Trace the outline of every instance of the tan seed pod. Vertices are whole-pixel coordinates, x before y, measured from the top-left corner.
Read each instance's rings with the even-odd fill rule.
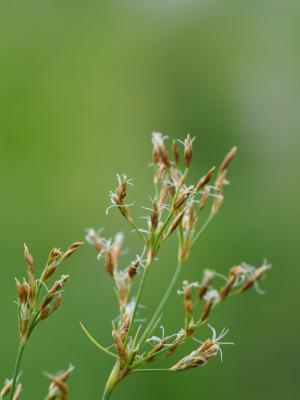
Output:
[[[195,187],[196,192],[198,192],[205,186],[209,183],[213,176],[215,169],[215,167],[214,167],[210,169],[205,175],[200,178]]]
[[[189,168],[192,160],[192,144],[193,140],[191,138],[189,134],[188,133],[186,140],[185,138],[184,157],[184,163],[186,168]]]
[[[179,156],[180,158],[178,147],[176,141],[177,140],[173,140],[172,145],[172,151],[175,163],[175,164],[178,168],[179,162]]]
[[[57,268],[58,264],[56,259],[53,259],[51,263],[45,267],[41,277],[41,279],[44,283],[45,282],[49,279],[50,279],[53,274]]]
[[[54,311],[58,309],[61,303],[62,299],[62,295],[60,293],[55,299],[53,306],[53,309]]]
[[[12,381],[10,380],[6,380],[2,389],[0,393],[0,397],[2,398],[6,396],[10,391],[12,387]]]
[[[50,308],[48,307],[46,307],[42,309],[39,316],[39,319],[42,320],[46,319],[49,316],[50,312]]]
[[[72,243],[68,248],[67,251],[63,254],[62,259],[63,260],[68,258],[83,244],[85,243],[83,242],[74,242],[76,243]]]
[[[167,232],[166,233],[165,238],[166,238],[172,234],[177,228],[180,224],[182,220],[185,213],[185,210],[184,210],[180,212],[171,223],[169,227]]]
[[[241,287],[240,290],[241,293],[246,291],[247,289],[251,288],[254,284],[256,282],[261,278],[270,267],[269,265],[264,265],[259,268],[257,268],[254,272],[244,283]]]
[[[22,385],[23,384],[19,383],[16,388],[14,394],[14,395],[12,400],[18,400],[20,397],[22,390]]]
[[[25,243],[24,246],[24,256],[27,266],[33,275],[34,271],[34,261],[32,256],[29,251],[29,250]]]
[[[233,159],[236,154],[237,150],[237,148],[235,145],[226,155],[220,166],[220,172],[221,172],[225,171],[230,163]]]

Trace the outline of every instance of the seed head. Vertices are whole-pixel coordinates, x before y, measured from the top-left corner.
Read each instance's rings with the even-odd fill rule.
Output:
[[[49,387],[48,394],[45,399],[46,400],[66,400],[68,395],[68,388],[66,382],[73,371],[74,370],[74,366],[70,365],[68,369],[66,371],[58,372],[57,374],[53,375],[47,373],[45,374],[51,381],[51,383]]]
[[[28,289],[28,285],[27,285],[20,283],[18,279],[16,278],[15,278],[17,290],[18,300],[19,304],[26,303],[28,298],[29,293],[28,292],[27,287]]]
[[[22,385],[23,384],[19,383],[16,388],[14,394],[14,395],[12,400],[18,400],[20,397],[22,390]]]
[[[191,195],[194,191],[194,186],[188,186],[190,187],[183,188],[179,194],[174,204],[173,205],[173,210],[176,210],[180,208],[186,201]]]
[[[105,244],[104,240],[100,237],[99,232],[97,232],[92,228],[90,228],[86,230],[86,234],[85,239],[87,243],[93,245],[100,254],[105,248]]]
[[[156,201],[154,201],[152,206],[151,221],[151,231],[154,232],[156,231],[158,225],[159,219],[159,210],[158,205]]]
[[[166,233],[165,238],[166,238],[172,234],[177,228],[180,224],[184,216],[185,212],[185,210],[182,210],[175,218],[171,223],[169,227],[167,232]]]
[[[41,279],[42,282],[45,282],[50,279],[56,270],[58,265],[58,262],[56,258],[55,258],[49,263],[51,264],[46,265],[42,274]]]
[[[238,278],[240,276],[245,274],[245,270],[242,266],[238,265],[240,266],[235,266],[230,269],[230,272],[229,277],[226,283],[220,290],[220,300],[224,300],[228,295],[230,293]]]
[[[201,313],[200,320],[201,321],[205,321],[208,317],[214,304],[218,302],[220,299],[220,297],[218,291],[214,289],[210,289],[212,290],[207,291],[203,298],[204,298],[205,302]]]
[[[188,369],[206,365],[210,358],[215,357],[219,352],[221,357],[222,362],[222,352],[221,345],[234,344],[230,342],[221,342],[222,338],[228,333],[228,329],[223,329],[219,336],[217,337],[215,329],[209,325],[209,326],[213,333],[211,338],[202,343],[199,347],[187,356],[182,359],[171,368],[172,371],[183,371]]]
[[[39,319],[42,320],[46,319],[49,315],[50,313],[50,309],[49,307],[45,307],[41,310],[40,314]]]
[[[136,274],[141,261],[139,257],[137,257],[136,260],[132,261],[127,268],[129,279],[130,277],[131,281]]]
[[[58,309],[61,303],[62,299],[62,295],[60,293],[56,298],[54,302],[53,309],[54,311]]]
[[[230,163],[233,159],[237,152],[237,148],[235,145],[226,155],[220,166],[220,171],[221,173],[225,171]]]
[[[168,169],[171,167],[171,163],[170,158],[165,145],[164,140],[168,137],[166,136],[161,135],[163,134],[157,132],[153,132],[152,134],[153,152],[152,158],[154,165],[163,166],[163,167]]]
[[[270,264],[265,264],[255,270],[245,281],[243,285],[241,286],[240,291],[241,293],[244,292],[250,288],[257,282],[261,279],[261,278],[266,272],[268,270],[272,267],[271,266]]]
[[[173,140],[172,145],[172,151],[176,167],[178,167],[179,163],[179,151],[177,145],[176,140]]]
[[[202,211],[206,205],[209,197],[210,191],[210,187],[208,186],[206,186],[203,191],[203,193],[200,199],[199,206],[199,210]]]
[[[184,164],[186,168],[189,168],[192,160],[192,144],[195,139],[196,138],[191,138],[189,133],[184,141],[185,142],[180,141],[184,146]]]
[[[201,282],[199,286],[198,294],[198,298],[201,299],[203,298],[207,291],[213,279],[214,279],[215,273],[213,270],[209,269],[205,269],[203,272],[203,277]]]
[[[62,259],[63,260],[69,258],[74,252],[78,250],[79,247],[83,244],[85,243],[83,242],[77,242],[73,243],[68,247],[67,251],[63,254]]]
[[[34,274],[34,261],[32,256],[29,251],[29,250],[25,243],[24,246],[24,256],[27,266],[28,267],[32,274]]]
[[[4,383],[4,385],[0,393],[0,395],[1,399],[7,395],[10,391],[12,386],[12,380],[6,379]]]
[[[58,248],[54,248],[50,251],[49,258],[49,265],[53,260],[57,260],[59,259],[63,256],[63,252],[59,249]]]
[[[205,175],[200,178],[195,187],[195,191],[198,192],[205,186],[209,183],[213,176],[215,169],[215,167],[214,167],[210,169]]]
[[[132,203],[131,205],[125,204],[125,199],[127,195],[127,187],[128,185],[132,185],[132,180],[127,178],[126,174],[121,175],[117,175],[118,185],[118,186],[115,191],[116,192],[110,192],[110,196],[111,206],[107,208],[106,213],[107,215],[110,208],[117,207],[123,216],[130,222],[132,222],[131,213],[130,215],[129,206],[133,205]]]

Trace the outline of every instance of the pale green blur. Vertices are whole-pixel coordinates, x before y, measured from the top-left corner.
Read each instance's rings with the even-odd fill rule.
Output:
[[[0,150],[1,196],[1,302],[0,381],[11,375],[17,346],[17,327],[14,276],[22,277],[26,273],[21,251],[25,240],[41,269],[52,246],[66,247],[70,242],[83,239],[84,228],[106,226],[105,234],[111,235],[120,230],[128,233],[126,244],[134,256],[140,249],[139,242],[115,209],[106,217],[105,210],[109,203],[108,192],[115,187],[115,174],[125,172],[136,182],[128,197],[136,202],[135,213],[142,216],[141,205],[150,205],[149,196],[153,194],[151,171],[148,165],[151,160],[151,130],[182,138],[188,133],[197,137],[191,182],[213,165],[218,164],[232,145],[238,145],[239,153],[230,171],[224,207],[195,250],[184,278],[200,280],[202,267],[212,267],[223,273],[241,261],[259,265],[266,256],[273,264],[273,269],[260,285],[268,291],[264,297],[252,292],[225,302],[212,316],[211,323],[219,330],[225,326],[231,329],[227,339],[237,345],[224,348],[224,361],[212,360],[206,367],[175,375],[138,375],[125,380],[111,399],[204,399],[257,400],[294,399],[298,390],[299,286],[298,244],[299,194],[299,67],[300,4],[295,1],[146,0],[116,1],[28,1],[2,1],[0,8],[0,74],[1,123]],[[56,316],[44,322],[34,334],[25,352],[23,363],[24,400],[42,399],[49,385],[42,371],[55,372],[72,362],[77,368],[70,382],[70,400],[98,399],[112,364],[110,359],[92,346],[79,328],[80,319],[105,346],[111,343],[111,321],[118,313],[110,281],[92,248],[86,246],[66,264],[64,272],[72,274],[61,308]],[[162,250],[160,262],[154,266],[143,300],[147,305],[146,314],[152,310],[164,291],[176,262],[176,240]],[[183,319],[181,301],[175,293],[164,315],[167,334],[179,329]],[[210,331],[205,328],[197,334],[199,339],[205,339]]]

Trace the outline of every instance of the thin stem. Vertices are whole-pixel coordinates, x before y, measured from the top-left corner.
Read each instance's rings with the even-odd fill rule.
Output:
[[[172,218],[175,213],[174,211],[171,211],[165,221],[159,232],[155,241],[155,254],[157,251],[158,247],[160,243],[161,238],[164,232]]]
[[[175,371],[165,368],[161,368],[159,369],[136,369],[131,372],[137,373],[135,372],[175,372]]]
[[[10,393],[10,400],[14,399],[13,398],[16,387],[18,374],[23,353],[25,346],[26,343],[20,343],[18,351],[16,360],[13,374],[12,387]]]
[[[176,211],[172,209],[178,197],[180,191],[183,185],[189,170],[188,168],[185,168],[184,174],[183,174],[181,182],[178,188],[172,201],[171,207],[171,211],[165,221],[162,227],[159,232],[155,241],[155,253],[157,252],[159,244],[160,244],[161,238],[164,232],[172,218],[176,213]]]
[[[194,238],[192,242],[192,246],[194,246],[194,245],[199,238],[204,232],[213,218],[213,216],[211,213],[199,231]]]
[[[102,400],[106,400],[109,399],[110,396],[112,392],[112,390],[105,388],[102,398]]]
[[[102,398],[102,400],[107,400],[110,396],[112,392],[115,387],[119,382],[121,378],[120,375],[120,362],[121,361],[117,360],[109,376],[105,386],[104,392]]]
[[[146,328],[139,342],[138,347],[139,348],[144,344],[145,340],[147,340],[149,332],[151,331],[153,324],[154,324],[161,313],[170,296],[175,285],[182,271],[183,267],[183,265],[179,263],[177,267],[170,283],[161,301],[153,315],[152,318]]]
[[[137,233],[138,235],[142,240],[145,245],[147,245],[147,241],[146,239],[140,231],[139,229],[133,220],[128,220],[131,225],[132,225],[134,229]]]
[[[130,321],[127,334],[125,340],[125,344],[124,342],[125,346],[130,335],[131,331],[134,321],[138,308],[138,306],[140,302],[142,294],[146,280],[150,267],[151,263],[150,262],[146,264],[143,275],[142,276],[138,291],[134,308]]]

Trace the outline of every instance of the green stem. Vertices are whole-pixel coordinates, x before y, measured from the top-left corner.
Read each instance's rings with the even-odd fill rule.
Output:
[[[130,321],[127,334],[126,337],[124,345],[125,343],[125,346],[130,335],[134,321],[138,308],[138,306],[140,302],[142,294],[146,280],[150,267],[151,263],[147,263],[143,274],[141,280],[138,291],[134,308]]]
[[[138,235],[142,240],[145,245],[147,245],[147,241],[146,239],[140,231],[139,229],[133,220],[128,220],[129,222],[132,226]]]
[[[175,372],[175,371],[165,368],[160,368],[158,369],[136,369],[131,372],[137,373],[135,372]]]
[[[110,396],[115,386],[117,385],[121,378],[120,375],[120,362],[121,361],[117,360],[110,374],[106,383],[106,384],[102,398],[102,400],[107,400]]]
[[[155,312],[145,330],[139,342],[138,347],[139,348],[143,345],[146,340],[147,340],[149,332],[151,331],[153,325],[156,321],[161,313],[170,296],[175,285],[182,271],[183,267],[183,265],[179,263],[177,267],[170,283],[162,299]]]
[[[199,231],[194,238],[192,242],[192,246],[194,245],[199,238],[204,232],[213,218],[213,216],[211,213]]]
[[[16,387],[18,374],[23,353],[25,346],[26,343],[22,343],[22,341],[19,346],[19,347],[16,360],[13,374],[12,387],[10,393],[10,400],[14,399],[13,398]]]
[[[109,399],[110,396],[112,392],[112,390],[105,388],[102,398],[102,400],[106,400]]]

